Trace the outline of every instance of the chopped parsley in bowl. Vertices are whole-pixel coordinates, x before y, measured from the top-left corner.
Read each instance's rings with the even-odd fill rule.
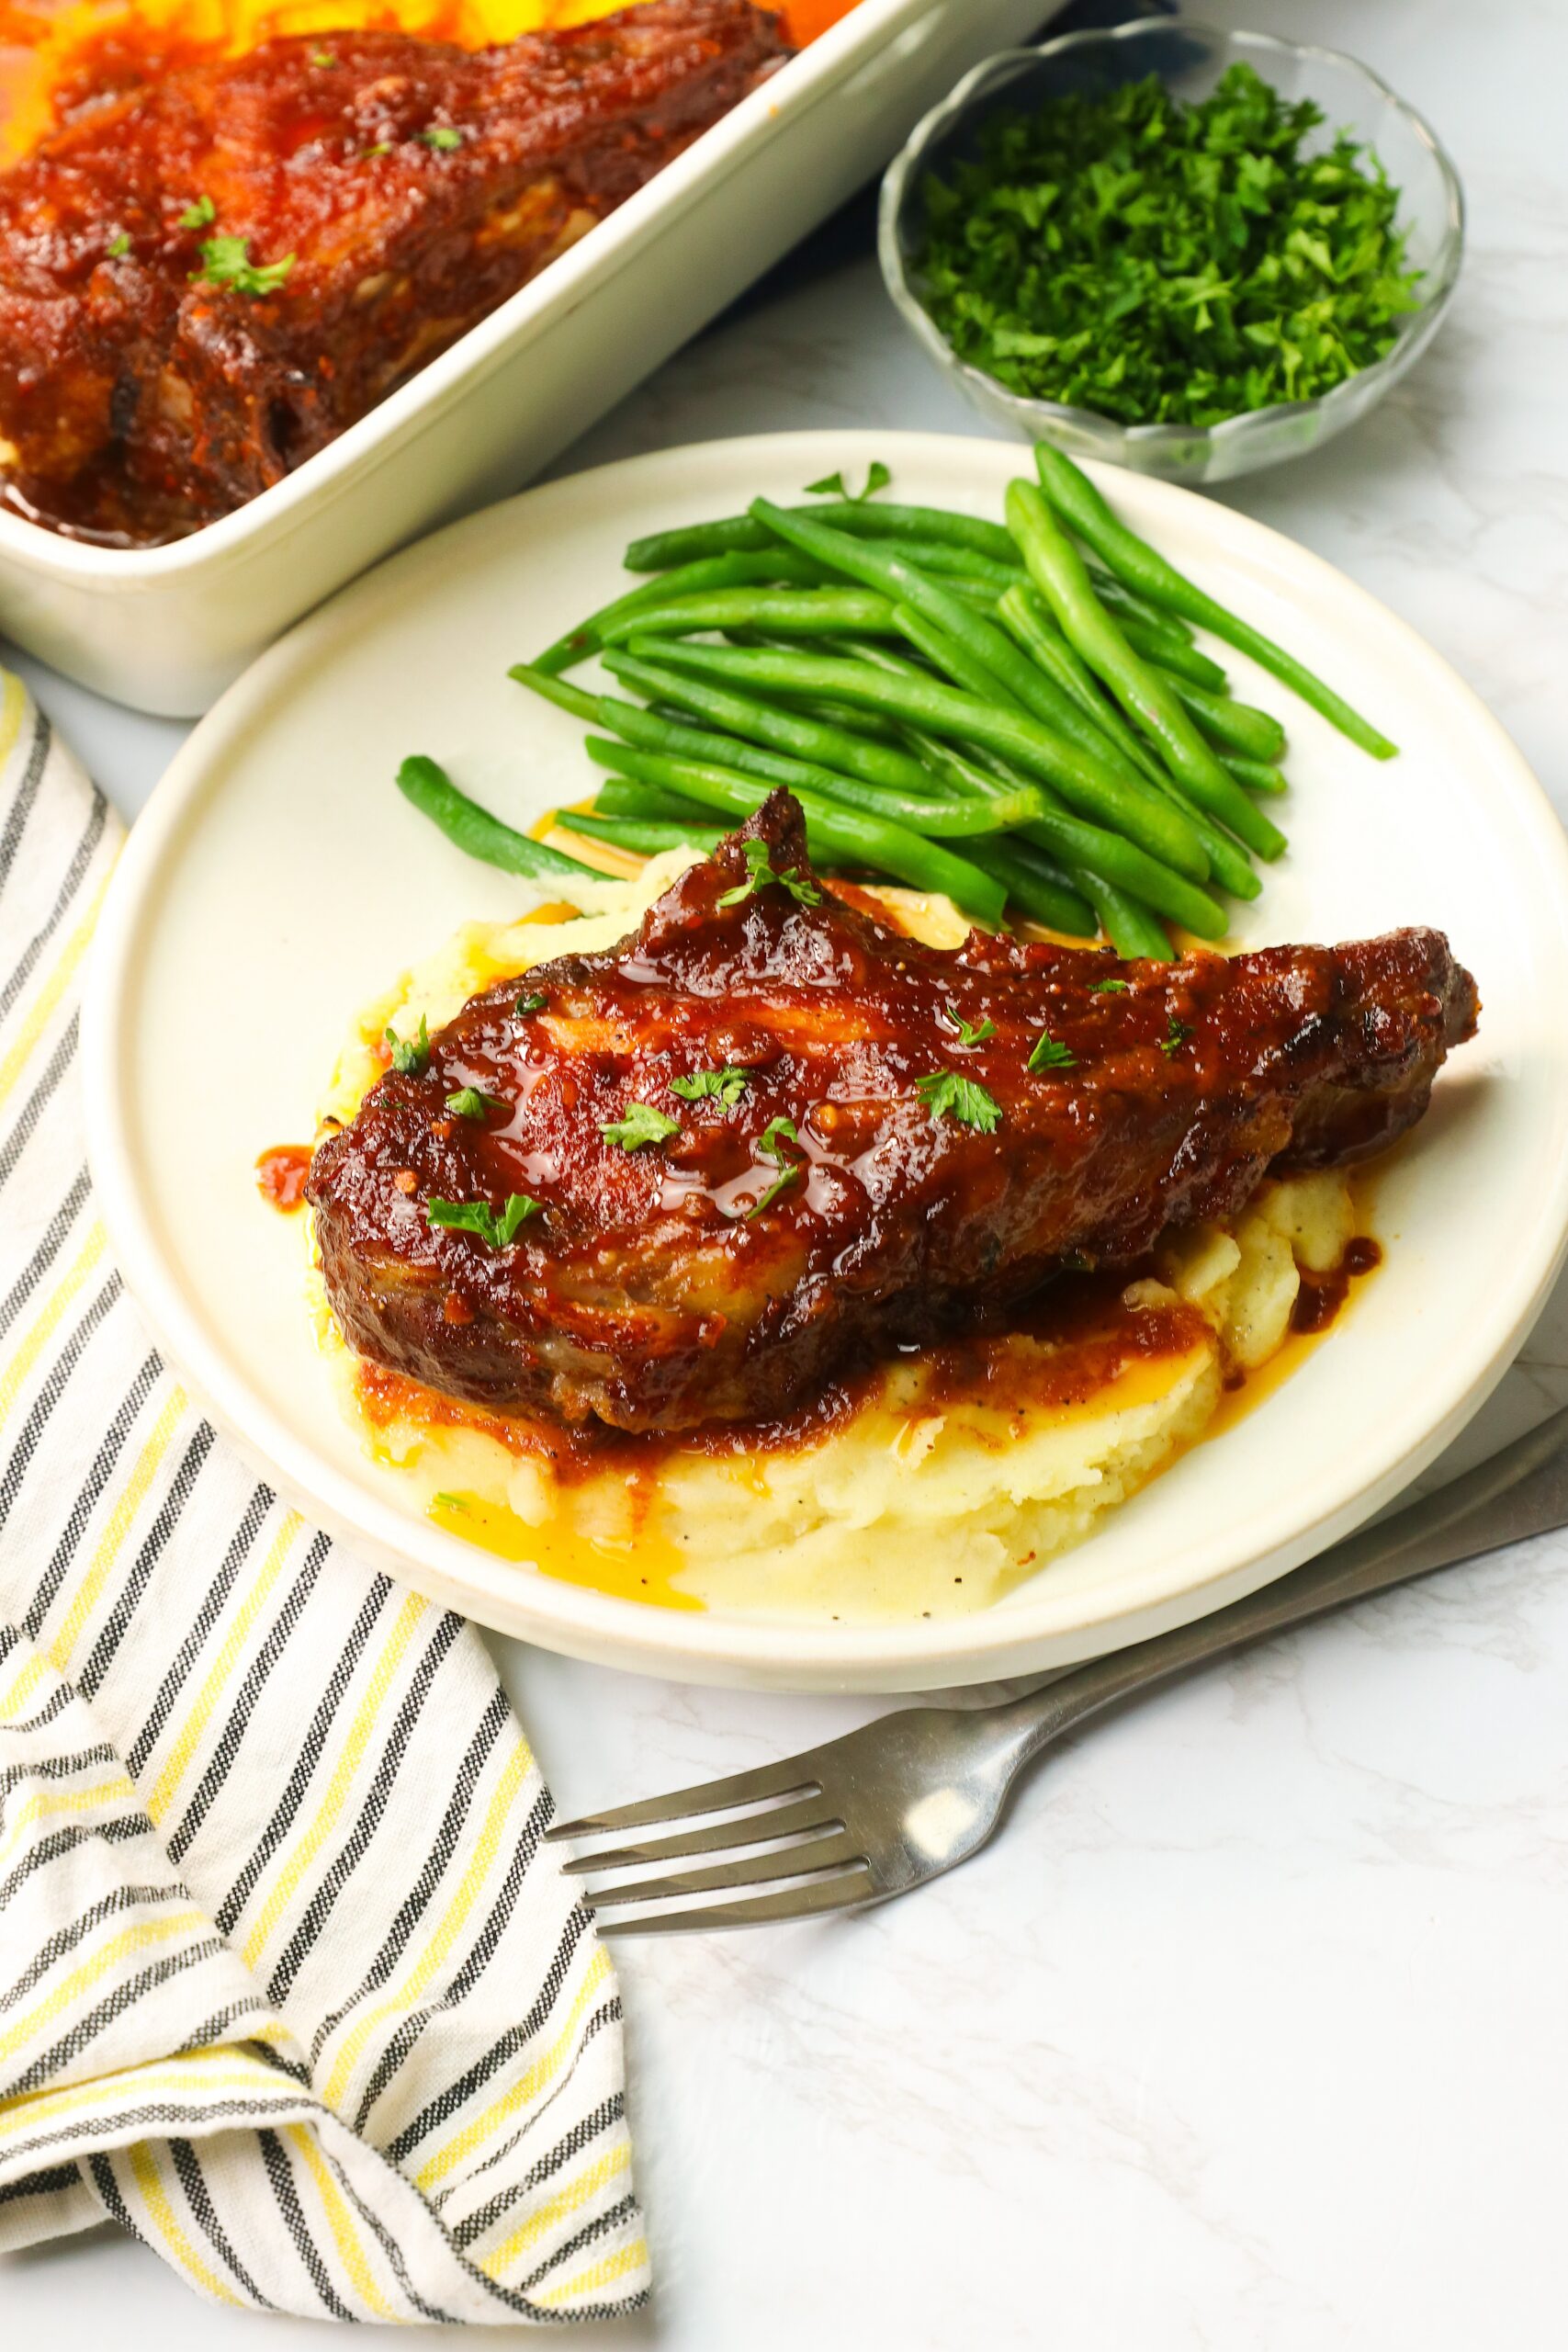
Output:
[[[1427,127],[1366,70],[1335,52],[1159,19],[1008,53],[978,68],[917,130],[885,183],[881,237],[884,271],[901,311],[978,407],[1031,436],[1182,480],[1220,480],[1314,445],[1361,413],[1409,366],[1435,330],[1458,273],[1463,207],[1453,169]]]

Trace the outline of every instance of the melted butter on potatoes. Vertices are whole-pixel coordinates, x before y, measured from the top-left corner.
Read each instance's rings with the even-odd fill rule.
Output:
[[[897,1359],[821,1419],[777,1444],[694,1437],[610,1443],[602,1461],[564,1460],[550,1433],[467,1408],[360,1363],[341,1340],[312,1268],[315,1322],[344,1409],[376,1457],[397,1472],[416,1506],[455,1534],[547,1572],[644,1601],[848,1623],[966,1613],[985,1606],[1068,1546],[1205,1432],[1227,1387],[1269,1362],[1288,1340],[1302,1277],[1337,1268],[1356,1230],[1350,1184],[1336,1171],[1265,1184],[1232,1227],[1197,1227],[1161,1246],[1150,1274],[1078,1303],[1059,1326],[1043,1310],[1033,1329]],[[483,988],[562,953],[613,946],[691,860],[680,851],[653,859],[636,881],[573,886],[585,910],[548,905],[510,925],[469,924],[360,1015],[321,1112],[345,1123],[386,1065],[385,1033],[436,1029]],[[953,944],[954,910],[892,890],[879,894],[895,922],[934,945]]]

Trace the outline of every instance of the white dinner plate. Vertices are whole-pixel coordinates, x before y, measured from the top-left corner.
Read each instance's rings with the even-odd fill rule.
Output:
[[[1442,925],[1481,983],[1482,1033],[1443,1073],[1429,1116],[1390,1163],[1376,1193],[1386,1265],[1293,1375],[989,1611],[954,1620],[853,1626],[640,1606],[491,1556],[426,1522],[341,1422],[304,1306],[299,1228],[259,1203],[252,1166],[264,1146],[306,1137],[351,1015],[466,920],[514,914],[520,886],[453,851],[392,789],[397,763],[412,750],[433,753],[477,797],[517,825],[589,788],[579,725],[511,684],[505,670],[615,591],[628,537],[886,459],[900,499],[941,501],[994,517],[1023,451],[994,441],[846,432],[737,440],[658,454],[552,484],[458,524],[354,584],[265,654],[196,729],[133,832],[99,929],[85,1013],[85,1062],[93,1172],[122,1272],[170,1357],[208,1408],[299,1507],[395,1576],[497,1629],[601,1661],[677,1677],[794,1688],[910,1689],[987,1679],[1086,1656],[1201,1613],[1281,1573],[1369,1514],[1417,1473],[1482,1401],[1524,1338],[1559,1268],[1568,1222],[1568,852],[1553,812],[1512,743],[1454,673],[1406,627],[1331,567],[1223,505],[1124,472],[1100,475],[1114,503],[1176,561],[1322,672],[1403,745],[1399,759],[1379,765],[1228,650],[1237,691],[1280,712],[1291,728],[1290,853],[1238,923],[1238,944],[1349,938],[1410,922]]]

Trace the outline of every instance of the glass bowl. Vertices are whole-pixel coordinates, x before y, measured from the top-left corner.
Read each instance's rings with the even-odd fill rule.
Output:
[[[980,63],[920,122],[885,175],[879,213],[879,256],[887,289],[914,334],[980,412],[1032,440],[1044,440],[1071,453],[1190,484],[1230,479],[1314,448],[1364,413],[1402,377],[1430,342],[1451,299],[1461,265],[1465,211],[1454,164],[1427,122],[1371,71],[1339,51],[1262,35],[1156,18],[1059,37],[1033,49],[1006,51]],[[1207,96],[1227,67],[1247,62],[1288,100],[1312,98],[1325,119],[1305,143],[1309,153],[1344,130],[1376,153],[1402,196],[1398,221],[1407,232],[1406,259],[1423,272],[1420,306],[1404,316],[1391,351],[1320,398],[1247,412],[1209,428],[1165,423],[1130,425],[1092,411],[1019,394],[957,356],[919,299],[918,254],[923,225],[921,194],[926,174],[973,152],[981,121],[1001,107],[1030,109],[1058,95],[1100,92],[1151,73],[1189,103]]]

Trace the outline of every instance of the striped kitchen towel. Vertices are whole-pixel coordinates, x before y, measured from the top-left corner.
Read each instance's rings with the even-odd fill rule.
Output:
[[[85,1163],[75,1064],[79,973],[119,841],[118,823],[13,678],[0,673],[0,2251],[114,2218],[212,2301],[320,2317],[468,2322],[571,2321],[622,2313],[646,2298],[646,2253],[631,2184],[616,1984],[588,1914],[541,1839],[551,1801],[476,1631],[394,1585],[296,1517],[216,1436],[153,1351],[108,1258]]]

